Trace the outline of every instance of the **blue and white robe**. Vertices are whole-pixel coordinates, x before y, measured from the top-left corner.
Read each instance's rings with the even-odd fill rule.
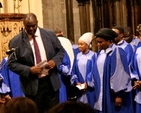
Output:
[[[20,96],[24,96],[24,94],[21,88],[20,82],[19,75],[18,75],[10,70],[8,69],[7,62],[7,58],[9,57],[7,57],[3,59],[2,62],[3,67],[2,67],[0,72],[2,75],[4,79],[4,83],[9,87],[11,91],[10,90],[10,95],[12,98]]]
[[[132,72],[131,70],[132,74],[132,79],[138,80],[141,81],[141,67],[140,69],[141,65],[141,47],[138,47],[137,50],[136,50],[134,55],[133,58],[131,65],[132,69],[131,67]],[[137,89],[136,88],[136,93],[134,101],[135,101],[135,113],[140,113],[141,111],[141,90]]]
[[[72,46],[75,58],[77,55],[80,51],[77,44],[73,44]]]
[[[82,54],[82,52],[78,53],[76,57],[76,59],[74,63],[74,67],[72,72],[71,83],[74,85],[76,85],[78,82],[82,84],[86,82],[88,86],[88,88],[87,88],[85,93],[79,98],[78,97],[78,101],[79,101],[90,104],[92,108],[94,105],[94,81],[93,70],[95,67],[94,68],[94,63],[96,59],[96,53],[92,52],[94,51],[89,50],[86,54]]]
[[[61,66],[60,64],[58,71],[59,69],[59,74],[61,81],[61,86],[59,90],[59,99],[60,103],[67,101],[67,91],[66,87],[67,89],[67,84],[70,84],[65,82],[68,82],[68,78],[70,78],[71,73],[74,61],[74,55],[71,42],[66,38],[64,37],[58,37],[59,40],[61,44],[65,50],[64,57],[62,61]]]
[[[0,94],[5,95],[10,93],[10,88],[5,84],[3,76],[0,74]]]
[[[67,101],[67,88],[66,90],[67,87],[66,86],[67,76],[70,76],[69,72],[70,72],[71,65],[69,57],[67,53],[68,52],[65,52],[64,57],[62,63],[59,67],[59,74],[61,81],[61,86],[59,90],[59,102],[61,103]]]
[[[121,41],[116,45],[121,48],[126,52],[127,60],[128,64],[130,64],[132,59],[133,51],[133,49],[131,45],[126,42],[126,41],[123,40]]]
[[[141,46],[141,43],[139,39],[135,37],[134,37],[130,43],[132,46],[134,51],[139,47]]]
[[[111,46],[104,51],[104,50],[99,51],[98,54],[96,64],[96,66],[94,70],[95,90],[94,98],[95,100],[94,108],[96,111],[96,113],[133,113],[132,99],[130,98],[132,97],[131,92],[132,89],[131,84],[131,78],[130,78],[128,65],[126,55],[122,48],[118,48],[115,44],[112,44]],[[123,101],[121,107],[116,107],[115,104],[115,97],[117,96],[122,97]]]

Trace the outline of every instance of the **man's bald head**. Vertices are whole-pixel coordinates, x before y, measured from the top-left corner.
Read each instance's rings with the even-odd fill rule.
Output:
[[[26,15],[25,13],[24,20],[24,21],[29,20],[36,20],[37,22],[37,18],[35,14],[33,13],[27,13]]]
[[[31,13],[29,13],[25,15],[23,22],[25,29],[29,35],[34,35],[36,31],[38,24],[37,18],[35,14]]]

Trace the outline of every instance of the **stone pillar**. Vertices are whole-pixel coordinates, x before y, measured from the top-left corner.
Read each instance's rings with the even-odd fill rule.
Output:
[[[73,5],[72,0],[66,0],[66,13],[67,27],[67,38],[74,42],[74,28],[73,15]]]
[[[81,35],[86,32],[90,31],[90,14],[89,16],[90,11],[89,7],[90,3],[90,0],[77,0],[77,1],[79,5],[78,4],[79,8],[80,20],[80,25]]]
[[[114,0],[115,12],[115,24],[116,26],[120,26],[124,27],[127,26],[127,9],[126,0]]]
[[[85,4],[85,8],[86,16],[85,14],[86,24],[86,31],[89,32],[91,31],[90,27],[91,29],[90,24],[90,2],[91,1],[87,0]]]
[[[110,27],[111,29],[114,25],[115,26],[116,21],[115,23],[116,19],[115,18],[115,7],[114,0],[110,0],[112,1],[108,1],[109,11],[109,17],[110,19],[108,20],[112,21],[110,23]]]
[[[120,8],[121,10],[120,4],[121,6],[120,1],[121,0],[115,0],[115,24],[116,26],[120,26],[121,24],[121,18],[122,18],[121,16],[121,12]]]
[[[102,6],[103,8],[102,7],[103,11],[102,9],[103,15],[103,27],[110,27],[110,20],[109,22],[110,18],[110,13],[109,15],[110,12],[109,11],[111,6],[110,5],[109,6],[110,2],[109,0],[103,0]]]
[[[133,31],[136,35],[136,28],[138,24],[141,24],[139,23],[141,14],[139,13],[141,13],[139,9],[140,7],[140,1],[138,0],[134,0],[132,1],[133,3],[132,2],[133,6],[132,7],[134,8],[132,8],[134,16],[134,22],[133,27]]]
[[[85,33],[86,29],[85,31],[86,27],[86,23],[85,16],[85,11],[84,2],[80,0],[79,2],[78,0],[79,5],[77,6],[79,6],[79,10],[80,22],[80,34],[83,35],[81,34]]]
[[[109,22],[110,17],[112,17],[109,12],[110,10],[111,5],[110,7],[110,1],[108,0],[95,0],[96,4],[97,5],[93,7],[97,7],[97,10],[94,12],[98,12],[99,26],[100,28],[105,27],[110,27],[110,20]]]
[[[126,0],[122,0],[121,2],[122,6],[121,4],[122,7],[121,12],[122,10],[121,14],[122,12],[122,18],[121,25],[124,27],[128,26],[127,21],[127,15],[128,17],[127,13],[127,9]]]
[[[131,12],[131,17],[127,17],[130,18],[131,18],[132,25],[133,33],[136,34],[136,28],[139,23],[139,21],[140,11],[138,10],[139,4],[137,1],[139,0],[131,0],[130,3],[131,1],[130,6],[131,10],[130,14]]]

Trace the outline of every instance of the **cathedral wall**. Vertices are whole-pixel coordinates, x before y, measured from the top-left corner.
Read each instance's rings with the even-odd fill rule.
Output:
[[[70,37],[67,37],[67,31],[66,18],[67,14],[66,13],[65,0],[42,0],[43,14],[43,25],[45,28],[54,29],[57,27],[61,28],[64,33],[64,35],[68,38]],[[78,2],[76,0],[72,0],[73,2],[73,14],[74,30],[74,40],[76,44],[80,36],[80,24],[79,9]],[[90,15],[91,31],[93,31],[93,22],[92,11],[92,7],[90,4]]]
[[[43,21],[42,6],[42,0],[1,0],[2,6],[4,6],[0,9],[0,13],[25,13],[23,14],[31,12],[36,14],[38,18],[38,22],[39,26],[43,27],[41,26],[43,26]],[[37,1],[39,2],[36,2]]]

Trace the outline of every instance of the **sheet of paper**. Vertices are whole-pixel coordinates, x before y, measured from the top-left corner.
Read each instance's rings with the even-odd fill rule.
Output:
[[[80,84],[82,85],[76,85],[76,86],[79,90],[83,90],[85,88],[85,84]]]
[[[41,78],[48,75],[48,71],[50,70],[44,67],[47,65],[47,61],[45,60],[37,64],[37,66],[43,68],[41,74],[37,77],[40,78]]]

